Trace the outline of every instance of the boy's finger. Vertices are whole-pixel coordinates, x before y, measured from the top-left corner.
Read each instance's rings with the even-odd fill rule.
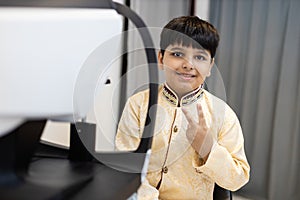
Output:
[[[199,123],[201,123],[201,122],[204,118],[205,120],[203,110],[201,104],[199,104],[201,103],[197,104],[197,108],[199,119]]]

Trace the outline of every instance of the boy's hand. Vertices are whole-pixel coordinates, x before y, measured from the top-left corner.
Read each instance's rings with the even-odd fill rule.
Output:
[[[198,105],[197,103],[197,108],[199,119],[200,120],[196,121],[194,116],[192,116],[190,112],[185,108],[181,108],[184,114],[187,119],[188,123],[186,134],[188,140],[191,144],[192,146],[199,155],[199,156],[205,160],[206,160],[211,150],[213,144],[213,140],[212,136],[208,133],[209,128],[205,119],[202,107],[200,103]]]

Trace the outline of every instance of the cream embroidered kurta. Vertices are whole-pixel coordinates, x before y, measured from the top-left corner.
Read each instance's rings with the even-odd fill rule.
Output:
[[[205,90],[200,88],[183,97],[179,103],[176,94],[165,85],[159,87],[157,115],[151,155],[147,176],[147,180],[142,184],[138,191],[138,199],[156,199],[169,200],[200,199],[207,200],[213,198],[214,182],[226,189],[234,191],[240,188],[248,182],[250,168],[245,155],[244,148],[244,141],[242,132],[238,118],[230,107],[223,101],[214,96]],[[149,95],[149,91],[145,90],[136,94],[129,98],[126,104],[120,121],[116,138],[116,148],[120,150],[135,150],[138,146],[145,122]],[[214,139],[214,143],[208,158],[205,163],[191,146],[186,137],[187,121],[181,109],[182,106],[186,106],[198,121],[198,117],[196,107],[197,102],[201,104],[203,109],[205,118],[208,125],[210,127],[209,132]]]

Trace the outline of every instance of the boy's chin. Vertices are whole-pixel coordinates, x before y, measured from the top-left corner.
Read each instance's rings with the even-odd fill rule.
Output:
[[[199,88],[200,86],[200,85],[197,87],[184,87],[179,90],[181,91],[174,91],[177,93],[185,95],[190,93]]]
[[[181,88],[183,92],[184,91],[188,93],[193,91],[197,89],[202,85],[200,83],[199,85],[195,85],[193,86],[189,85],[185,85]]]

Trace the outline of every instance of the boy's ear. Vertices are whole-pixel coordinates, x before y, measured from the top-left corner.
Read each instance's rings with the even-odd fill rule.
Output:
[[[214,58],[212,58],[209,68],[209,70],[207,76],[208,78],[211,74],[211,70],[214,64]]]
[[[158,65],[159,69],[163,70],[164,69],[163,66],[163,56],[160,50],[158,53]]]

